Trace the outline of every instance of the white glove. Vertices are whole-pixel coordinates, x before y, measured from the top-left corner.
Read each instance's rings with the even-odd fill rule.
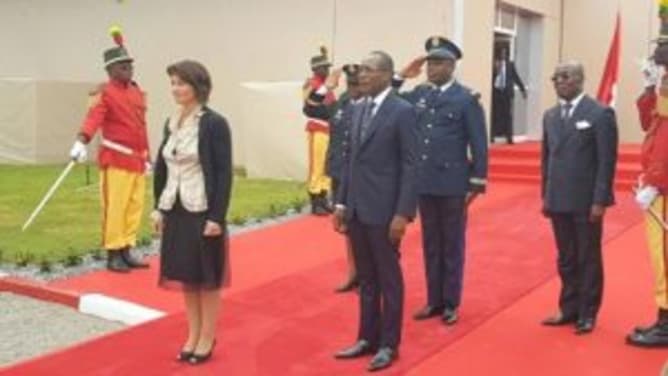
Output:
[[[79,140],[76,140],[70,151],[70,155],[71,159],[79,163],[85,162],[87,158],[87,151],[86,144],[85,144]]]
[[[653,60],[645,60],[642,66],[641,71],[643,75],[643,82],[645,88],[657,85],[659,81],[660,71],[659,67],[655,63]]]
[[[151,162],[150,161],[146,161],[145,164],[145,169],[144,174],[147,176],[151,176],[153,172],[153,166]]]
[[[638,205],[645,211],[649,209],[659,194],[658,188],[651,186],[646,186],[636,191],[635,200]]]

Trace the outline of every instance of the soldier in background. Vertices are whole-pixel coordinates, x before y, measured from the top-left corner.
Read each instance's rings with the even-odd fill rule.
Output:
[[[325,82],[329,74],[331,64],[328,59],[328,52],[323,45],[320,55],[312,57],[310,63],[313,76],[306,80],[303,87],[304,95],[304,101],[303,112],[307,117],[306,131],[308,136],[308,169],[307,187],[310,199],[312,215],[327,215],[332,211],[328,201],[328,193],[330,189],[331,182],[325,171],[326,158],[329,141],[330,126],[329,122],[332,111],[332,107],[336,101],[336,97],[332,91],[326,90]],[[310,95],[319,90],[325,93],[323,100],[315,102]]]

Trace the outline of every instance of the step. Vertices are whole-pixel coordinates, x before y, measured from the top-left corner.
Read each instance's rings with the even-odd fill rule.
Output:
[[[490,149],[490,160],[511,158],[516,159],[540,159],[541,155],[540,144],[535,143],[526,145],[527,144],[508,146],[492,146]],[[640,163],[640,146],[633,144],[626,144],[620,146],[618,150],[618,161],[621,163]]]
[[[538,175],[529,175],[506,173],[490,173],[489,178],[490,184],[497,182],[504,182],[537,185],[541,183],[541,177]],[[616,178],[615,181],[615,189],[625,191],[630,191],[636,184],[636,179]]]
[[[507,174],[530,175],[541,175],[541,168],[540,161],[532,160],[497,159],[490,162],[489,170],[490,174],[499,173]],[[616,177],[619,179],[631,179],[635,180],[641,172],[640,165],[633,163],[618,163],[617,168]]]

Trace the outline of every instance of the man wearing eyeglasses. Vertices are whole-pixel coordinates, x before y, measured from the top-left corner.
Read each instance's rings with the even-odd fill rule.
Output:
[[[606,208],[614,204],[613,184],[617,154],[618,137],[615,113],[611,108],[602,105],[584,93],[583,86],[585,77],[583,66],[575,61],[558,65],[552,78],[560,103],[547,111],[543,117],[542,181],[543,214],[551,220],[558,250],[558,269],[562,284],[559,300],[559,313],[544,320],[543,325],[552,326],[575,325],[575,333],[579,335],[590,333],[594,330],[602,298],[603,284],[603,270],[601,250],[602,227]]]

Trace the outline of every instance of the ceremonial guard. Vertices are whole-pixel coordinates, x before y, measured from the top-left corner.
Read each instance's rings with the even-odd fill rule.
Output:
[[[637,105],[640,115],[641,125],[646,134],[642,147],[642,174],[636,194],[636,201],[646,213],[646,223],[649,249],[654,273],[654,292],[658,311],[656,323],[646,328],[636,328],[627,338],[628,344],[645,347],[668,347],[668,273],[666,265],[668,261],[668,247],[666,241],[667,200],[668,190],[668,76],[666,68],[668,68],[668,1],[663,1],[660,10],[662,21],[662,30],[654,55],[654,59],[644,68],[645,82],[645,91],[638,100]],[[664,67],[664,73],[661,78],[656,65]]]
[[[420,74],[422,65],[426,62],[428,83],[419,85],[413,90],[401,95],[416,106],[421,136],[420,141],[418,190],[428,297],[426,306],[414,315],[414,319],[419,320],[440,316],[445,324],[452,325],[458,321],[457,310],[461,301],[465,248],[466,217],[467,209],[477,195],[485,191],[488,161],[488,152],[484,114],[476,93],[457,82],[454,76],[457,61],[462,58],[462,53],[456,44],[446,38],[435,36],[427,40],[425,44],[427,55],[414,60],[395,77],[394,86],[399,87],[406,78],[413,78]]]
[[[336,97],[332,91],[327,91],[325,85],[331,65],[328,59],[327,49],[323,45],[320,55],[311,58],[310,64],[313,76],[305,81],[303,88],[304,100],[303,112],[307,117],[306,131],[308,136],[308,170],[307,187],[310,199],[312,215],[328,215],[331,211],[328,199],[328,194],[331,182],[325,171],[326,157],[330,134],[330,126],[329,122],[332,111],[332,107],[336,101]],[[317,90],[325,91],[325,98],[321,101],[314,101],[310,95]]]
[[[133,79],[133,59],[126,50],[120,28],[114,26],[110,31],[116,46],[105,51],[103,55],[105,68],[110,80],[98,88],[70,154],[73,159],[80,162],[85,160],[87,155],[86,146],[99,130],[101,137],[98,158],[100,177],[102,205],[102,244],[108,255],[107,268],[115,272],[127,272],[132,268],[146,268],[147,264],[135,258],[130,252],[131,247],[135,246],[143,212],[145,192],[145,173],[150,166],[147,127],[145,119],[146,107],[145,95]]]

